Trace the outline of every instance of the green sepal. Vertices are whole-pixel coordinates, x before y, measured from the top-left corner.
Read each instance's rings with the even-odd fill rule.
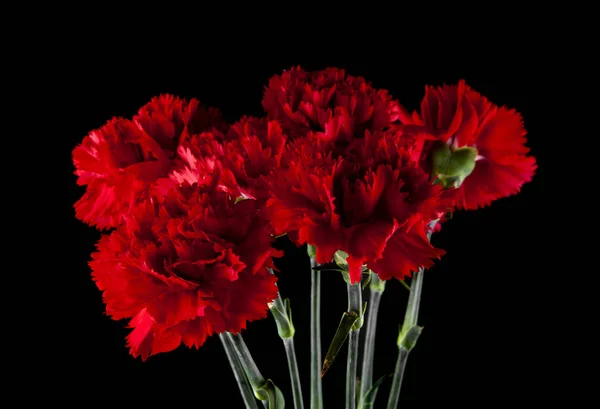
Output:
[[[386,284],[386,281],[380,279],[378,275],[374,272],[372,270],[371,273],[370,285],[369,287],[371,291],[376,291],[382,293],[384,292]]]
[[[337,250],[334,254],[333,258],[335,263],[342,268],[343,268],[347,269],[348,265],[347,261],[348,255],[347,253],[341,250]]]
[[[432,164],[432,170],[433,174],[444,187],[458,187],[463,183],[464,179],[470,175],[475,168],[478,152],[476,148],[467,146],[458,148],[451,149],[446,143],[440,143],[433,151],[431,156]]]

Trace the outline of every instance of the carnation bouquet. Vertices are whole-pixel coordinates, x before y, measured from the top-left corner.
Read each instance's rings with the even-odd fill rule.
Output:
[[[103,232],[88,265],[111,318],[128,322],[127,348],[133,357],[145,360],[183,346],[200,348],[210,336],[219,338],[246,408],[324,408],[322,379],[346,347],[345,400],[335,407],[373,409],[376,400],[390,409],[398,407],[406,364],[422,332],[419,311],[426,271],[446,253],[430,243],[432,238],[457,211],[473,211],[515,194],[533,177],[537,166],[526,145],[526,133],[521,114],[482,95],[463,81],[451,85],[427,86],[419,108],[410,113],[396,96],[336,67],[312,72],[295,67],[271,78],[263,93],[263,117],[244,116],[232,124],[224,120],[219,110],[201,105],[198,100],[163,94],[155,97],[130,118],[115,117],[86,136],[72,153],[77,183],[86,189],[75,205],[76,217]],[[374,374],[375,338],[379,322],[386,317],[379,307],[389,281],[399,281],[409,293],[398,335],[395,371],[391,374]],[[275,248],[274,241],[283,237],[306,251],[311,267],[293,280],[310,282],[310,322],[295,322],[291,315],[297,304],[278,291],[277,278],[286,273],[276,266],[286,253]],[[262,374],[242,336],[248,325],[271,316],[287,357],[289,374]],[[322,292],[320,286],[322,274],[336,274],[347,286],[347,306],[332,339],[321,339]],[[298,362],[294,341],[310,343],[310,362]],[[388,396],[377,396],[380,385],[390,382]],[[278,385],[289,381],[291,394],[285,397]],[[300,365],[309,366],[309,379],[300,379]],[[294,335],[300,325],[307,336],[298,341]],[[302,390],[308,388],[310,399],[305,402]]]

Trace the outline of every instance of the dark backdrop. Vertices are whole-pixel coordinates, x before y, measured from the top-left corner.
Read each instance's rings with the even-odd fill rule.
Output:
[[[151,357],[147,362],[132,358],[125,347],[126,321],[114,322],[105,315],[100,293],[92,282],[87,264],[100,233],[76,220],[72,206],[84,191],[76,185],[70,153],[86,134],[114,116],[130,117],[152,97],[164,92],[199,99],[202,103],[220,108],[230,122],[245,114],[262,115],[261,93],[270,76],[298,64],[309,70],[339,65],[351,74],[363,76],[379,88],[386,88],[411,111],[419,105],[426,84],[455,83],[461,78],[495,103],[515,108],[523,114],[532,153],[538,157],[539,169],[532,183],[525,185],[520,195],[497,201],[489,208],[472,212],[459,212],[432,241],[448,253],[426,274],[420,321],[425,329],[408,363],[401,398],[405,408],[426,407],[433,403],[488,407],[491,403],[514,402],[518,396],[532,396],[531,383],[538,361],[535,319],[539,314],[536,264],[539,254],[532,237],[541,224],[535,216],[542,206],[541,194],[544,183],[544,155],[533,93],[535,78],[526,51],[513,44],[477,54],[470,51],[395,55],[391,48],[376,52],[364,44],[359,52],[322,53],[318,56],[300,47],[284,56],[266,49],[243,53],[236,51],[214,55],[199,42],[197,50],[172,51],[163,44],[142,49],[103,42],[79,48],[74,43],[65,48],[65,64],[56,61],[62,96],[68,103],[68,120],[62,125],[59,152],[55,160],[66,190],[60,211],[63,238],[60,244],[65,261],[55,298],[63,313],[54,336],[63,349],[56,353],[58,371],[46,379],[61,402],[119,402],[125,405],[212,408],[215,397],[225,399],[222,407],[238,409],[244,407],[217,336],[209,339],[199,351],[182,347],[172,352]],[[305,396],[308,397],[309,321],[309,267],[306,252],[282,238],[276,245],[286,250],[285,258],[278,260],[281,293],[291,299],[296,329],[296,345]],[[274,380],[288,398],[287,407],[292,407],[285,353],[271,317],[251,324],[243,334],[263,375]],[[398,282],[391,282],[383,295],[377,340],[375,378],[393,371],[396,359],[396,340],[408,293]],[[324,352],[346,307],[346,286],[336,273],[323,273],[322,330]],[[343,408],[345,377],[345,349],[323,380],[326,408]],[[385,407],[390,381],[381,387],[377,407]],[[443,39],[438,39],[438,49],[444,50]]]

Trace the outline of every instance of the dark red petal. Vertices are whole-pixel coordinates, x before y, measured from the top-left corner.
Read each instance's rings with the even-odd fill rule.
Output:
[[[182,342],[187,346],[191,348],[192,346],[199,347],[203,345],[209,335],[213,335],[213,331],[209,324],[209,318],[211,314],[207,314],[207,318],[203,317],[199,317],[193,320],[179,324],[176,329],[182,334]]]
[[[382,257],[383,252],[386,246],[387,242],[397,229],[398,225],[394,222],[372,222],[370,223],[364,223],[352,226],[347,231],[347,243],[344,249],[347,249],[347,253],[358,260],[376,260]]]
[[[316,255],[317,262],[321,264],[329,263],[333,258],[334,253],[342,247],[343,239],[339,232],[333,231],[330,227],[325,225],[321,226],[317,225],[313,226],[306,224],[299,229],[299,243],[306,243],[315,245],[317,250]]]
[[[350,223],[359,223],[369,219],[379,202],[391,178],[391,172],[385,166],[379,166],[375,172],[371,172],[367,175],[366,180],[358,180],[351,184],[347,179],[343,181],[343,205],[345,220]]]

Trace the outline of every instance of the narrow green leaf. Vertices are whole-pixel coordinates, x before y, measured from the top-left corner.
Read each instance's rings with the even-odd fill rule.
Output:
[[[355,322],[359,319],[359,315],[355,311],[350,311],[344,313],[336,332],[327,352],[322,368],[321,377],[326,373],[333,363],[335,358],[345,341]]]
[[[359,409],[373,409],[378,389],[385,379],[392,375],[384,375],[376,381],[373,385],[367,392],[359,405]]]
[[[332,271],[343,271],[334,263],[325,263],[327,264],[323,264],[313,267],[312,266],[312,270],[317,271],[323,271],[327,270]]]
[[[409,291],[411,290],[411,287],[407,284],[405,280],[399,280],[402,285]]]
[[[268,379],[265,384],[255,391],[255,393],[259,399],[264,400],[266,399],[268,402],[268,409],[285,409],[285,404],[284,397],[282,393],[278,387],[271,381],[273,380]],[[265,399],[261,399],[261,396],[266,398]]]

